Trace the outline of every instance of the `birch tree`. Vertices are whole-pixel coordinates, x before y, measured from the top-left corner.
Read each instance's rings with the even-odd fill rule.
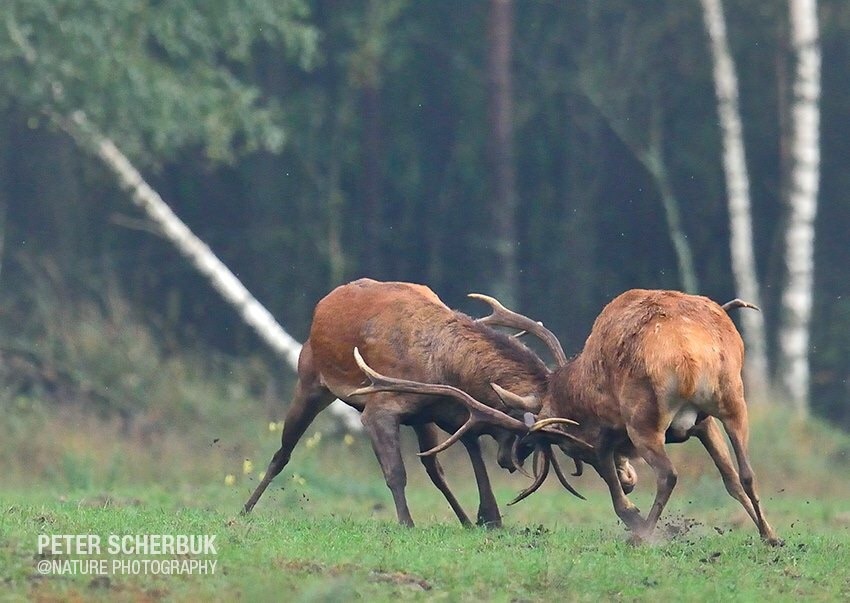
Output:
[[[730,217],[730,245],[732,269],[738,296],[757,305],[762,306],[760,289],[754,253],[749,180],[739,105],[738,81],[735,66],[728,44],[722,0],[701,0],[705,26],[708,35],[713,67],[713,74],[723,149],[723,164]],[[745,374],[748,390],[753,401],[766,399],[768,380],[768,362],[764,318],[760,312],[742,312],[740,318],[743,328],[743,337],[747,348]]]
[[[819,136],[821,79],[821,54],[816,0],[789,0],[790,38],[793,62],[792,98],[790,111],[789,140],[790,159],[787,195],[787,222],[784,239],[786,271],[786,278],[781,298],[781,322],[779,332],[779,375],[784,391],[797,413],[802,416],[808,414],[810,322],[813,300],[815,221],[820,177],[820,143]]]
[[[663,75],[646,55],[641,55],[639,48],[656,44],[655,33],[641,28],[635,19],[624,18],[623,30],[612,40],[604,25],[604,9],[601,4],[590,9],[594,15],[589,26],[588,40],[577,81],[578,88],[651,178],[657,192],[676,262],[680,287],[687,292],[696,293],[700,290],[692,246],[682,221],[682,206],[675,189],[669,159],[666,154],[670,136],[667,132]]]
[[[256,299],[226,265],[177,216],[163,199],[144,179],[141,174],[111,140],[100,133],[88,120],[82,111],[75,111],[69,120],[55,114],[51,115],[55,122],[73,138],[78,145],[93,152],[114,175],[121,188],[129,192],[132,200],[154,222],[164,235],[210,283],[215,290],[238,312],[240,316],[270,348],[283,358],[293,371],[297,371],[298,361],[302,346],[284,330],[269,311]],[[337,399],[330,407],[332,413],[340,417],[349,429],[357,431],[361,429],[359,413]]]
[[[301,347],[201,240],[179,218],[142,176],[114,138],[122,140],[136,155],[153,164],[191,144],[203,145],[210,161],[228,160],[238,153],[256,149],[277,150],[283,137],[278,108],[259,103],[260,92],[222,64],[243,65],[251,60],[251,47],[259,42],[278,43],[306,62],[316,34],[302,22],[303,7],[298,1],[260,0],[222,2],[211,12],[204,2],[153,6],[133,0],[109,4],[84,0],[11,0],[5,8],[4,28],[0,28],[0,64],[6,76],[0,82],[0,102],[12,102],[31,112],[46,114],[82,148],[93,152],[175,246],[256,332],[295,371]],[[357,412],[338,401],[333,410],[343,416],[349,428],[360,429]],[[108,123],[114,137],[102,131],[97,123]]]

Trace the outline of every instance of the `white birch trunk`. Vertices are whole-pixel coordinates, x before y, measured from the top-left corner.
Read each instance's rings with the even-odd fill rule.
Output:
[[[736,294],[748,302],[761,306],[761,296],[754,253],[750,193],[739,105],[738,81],[733,59],[728,44],[722,0],[701,0],[705,25],[709,39],[713,65],[713,73],[718,106],[718,113],[723,145],[723,161],[730,217],[730,246],[732,269],[736,286]],[[747,351],[745,363],[745,377],[750,400],[762,402],[767,398],[768,372],[768,362],[764,318],[760,312],[743,311],[740,318]]]
[[[790,37],[794,64],[792,90],[793,94],[790,118],[790,158],[789,189],[787,193],[788,215],[785,237],[786,280],[781,300],[782,308],[779,336],[779,367],[782,385],[797,413],[803,416],[808,413],[809,377],[809,342],[813,292],[815,221],[819,186],[820,154],[819,144],[821,55],[816,0],[789,0]]]
[[[80,110],[71,116],[71,124],[64,120],[62,125],[72,136],[78,144],[91,149],[106,164],[116,177],[122,188],[130,192],[133,202],[145,211],[150,218],[160,227],[163,233],[194,266],[205,275],[219,294],[234,307],[243,319],[293,370],[296,370],[302,345],[288,334],[265,307],[256,300],[233,273],[219,260],[208,246],[195,235],[173,212],[157,192],[148,185],[139,172],[110,139],[100,134]],[[362,427],[358,412],[337,399],[330,407],[332,413],[338,416],[349,430],[359,431]],[[57,121],[63,121],[60,117],[54,116]]]

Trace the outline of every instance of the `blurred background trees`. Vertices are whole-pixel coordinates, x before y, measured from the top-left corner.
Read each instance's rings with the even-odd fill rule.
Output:
[[[731,271],[730,214],[711,48],[701,2],[559,2],[360,0],[217,0],[177,2],[142,0],[10,0],[4,4],[0,36],[0,319],[4,339],[36,356],[49,354],[45,333],[62,308],[116,294],[156,332],[161,347],[174,355],[192,346],[233,356],[258,354],[259,340],[129,202],[108,171],[50,120],[79,111],[118,145],[180,217],[207,243],[296,338],[304,340],[314,303],[333,286],[360,276],[425,282],[449,304],[472,313],[481,311],[463,297],[470,291],[496,292],[555,330],[568,350],[578,351],[602,305],[627,287],[692,288],[721,302],[741,294]],[[797,195],[794,105],[812,99],[820,111],[818,212],[809,212],[813,238],[811,304],[808,349],[811,379],[804,408],[850,428],[850,303],[848,299],[850,154],[850,6],[839,0],[818,3],[820,32],[793,34],[788,2],[724,1],[727,42],[738,78],[738,101],[749,182],[754,268],[759,282],[772,375],[790,375],[778,334],[790,315],[782,294],[790,281],[786,232]],[[800,55],[816,44],[822,53],[822,95],[796,93]]]

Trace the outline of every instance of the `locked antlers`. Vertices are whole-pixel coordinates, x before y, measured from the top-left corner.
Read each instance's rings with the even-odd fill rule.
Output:
[[[467,432],[474,427],[482,425],[495,425],[512,431],[525,433],[526,427],[522,422],[507,415],[480,402],[462,390],[452,386],[439,384],[430,384],[384,376],[368,366],[356,346],[354,352],[355,361],[370,380],[370,385],[359,388],[348,395],[356,396],[374,393],[391,391],[430,395],[449,396],[462,402],[469,409],[470,416],[466,423],[444,442],[429,450],[417,454],[421,456],[429,456],[445,450],[457,441]]]
[[[358,348],[353,351],[356,363],[369,379],[370,384],[350,392],[348,396],[357,396],[381,392],[398,392],[452,397],[465,405],[470,413],[469,419],[453,434],[446,440],[432,449],[417,454],[421,456],[427,456],[442,452],[456,442],[466,433],[477,426],[494,425],[517,433],[524,438],[532,434],[543,434],[550,443],[536,444],[535,459],[535,479],[531,486],[521,493],[513,502],[518,502],[539,488],[547,476],[550,464],[554,467],[556,475],[565,488],[579,498],[583,498],[567,481],[563,472],[554,457],[550,445],[552,440],[565,439],[591,450],[590,444],[561,430],[550,426],[554,424],[564,424],[577,425],[575,421],[566,418],[548,419],[536,422],[533,418],[530,426],[480,402],[464,391],[453,386],[438,384],[431,384],[385,376],[372,369],[364,360]]]
[[[483,301],[492,307],[492,314],[475,320],[480,324],[501,326],[518,329],[529,333],[541,339],[547,346],[555,359],[558,366],[562,366],[567,363],[567,358],[559,341],[556,336],[539,322],[511,310],[502,305],[497,299],[487,295],[475,293],[469,293],[468,297]]]

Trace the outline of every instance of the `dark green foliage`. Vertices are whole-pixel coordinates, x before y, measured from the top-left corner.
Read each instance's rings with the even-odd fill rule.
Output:
[[[252,52],[258,45],[292,57],[303,66],[309,65],[315,52],[316,30],[304,20],[308,8],[299,0],[153,2],[145,0],[20,0],[11,0],[4,5],[4,28],[0,29],[0,64],[4,72],[0,102],[34,114],[46,105],[63,114],[81,109],[130,155],[160,162],[191,145],[202,146],[210,160],[231,159],[234,152],[261,148],[280,149],[283,139],[276,102],[263,101],[261,89],[242,78],[253,58]]]
[[[41,111],[47,105],[64,112],[80,109],[138,163],[157,190],[296,337],[305,338],[313,304],[334,285],[359,276],[427,282],[451,305],[473,313],[480,309],[463,296],[473,290],[491,292],[494,249],[488,158],[486,2],[383,0],[194,1],[110,0],[11,0],[5,4],[0,32],[0,207],[6,210],[0,291],[9,301],[31,286],[24,265],[46,255],[75,297],[109,279],[175,343],[201,339],[229,352],[247,352],[259,346],[257,340],[167,243],[151,234],[100,168],[49,127]],[[640,2],[515,2],[514,88],[521,310],[542,320],[560,336],[569,353],[579,349],[601,305],[628,286],[680,288],[682,283],[659,199],[658,184],[641,159],[652,126],[660,132],[660,152],[677,198],[702,292],[722,302],[735,296],[729,265],[728,223],[713,83],[699,2]],[[850,351],[846,330],[848,203],[847,67],[850,13],[842,1],[824,0],[821,4],[823,53],[823,157],[813,329],[813,408],[846,424]],[[741,103],[752,189],[756,250],[768,327],[775,327],[781,282],[783,69],[787,64],[785,3],[724,2],[741,88]]]

